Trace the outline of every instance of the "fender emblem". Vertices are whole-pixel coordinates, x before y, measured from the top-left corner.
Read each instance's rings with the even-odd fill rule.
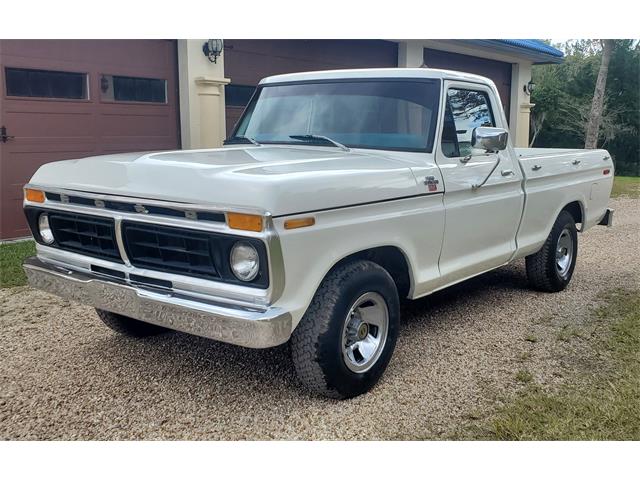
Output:
[[[436,179],[435,176],[426,176],[423,183],[426,185],[429,192],[437,191],[438,190],[438,186],[439,180]]]

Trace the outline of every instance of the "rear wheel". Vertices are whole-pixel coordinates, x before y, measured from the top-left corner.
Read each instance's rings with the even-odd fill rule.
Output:
[[[159,334],[168,331],[166,328],[144,322],[122,315],[98,309],[95,309],[101,321],[111,329],[119,333],[127,336],[139,338]]]
[[[291,342],[293,361],[299,378],[303,384],[315,393],[334,398],[350,398],[369,391],[377,382],[385,370],[392,356],[399,330],[399,299],[394,281],[386,270],[371,261],[355,261],[334,270],[324,279],[299,325],[293,333]]]
[[[542,248],[536,253],[526,257],[526,267],[529,283],[537,290],[549,292],[557,292],[565,289],[571,280],[577,258],[578,244],[577,230],[574,219],[568,212],[562,211],[556,220]]]

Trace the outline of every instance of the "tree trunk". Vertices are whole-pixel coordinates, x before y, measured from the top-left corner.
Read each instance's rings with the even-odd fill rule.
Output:
[[[542,112],[540,117],[536,116],[532,116],[533,135],[531,140],[529,144],[529,148],[532,148],[537,137],[541,130],[545,120],[546,116],[546,112]]]
[[[603,113],[606,83],[609,65],[613,47],[614,41],[610,39],[602,41],[603,46],[602,57],[597,79],[585,136],[585,148],[590,149],[597,148],[598,135]]]

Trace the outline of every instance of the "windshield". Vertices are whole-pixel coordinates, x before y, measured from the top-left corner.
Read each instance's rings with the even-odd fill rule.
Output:
[[[326,137],[347,147],[358,148],[387,149],[432,152],[439,95],[439,83],[435,81],[385,80],[367,81],[360,80],[347,82],[311,83],[265,86],[259,89],[249,105],[229,143],[245,138],[252,139],[262,144],[274,143],[331,145],[321,139],[314,141],[312,137]]]

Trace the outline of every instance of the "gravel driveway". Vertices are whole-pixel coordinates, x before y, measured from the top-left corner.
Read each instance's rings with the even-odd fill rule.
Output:
[[[93,310],[25,287],[0,290],[2,325],[0,332],[0,439],[379,439],[452,438],[463,424],[521,388],[515,378],[524,358],[537,383],[553,385],[562,373],[564,359],[553,354],[552,342],[557,340],[540,332],[539,326],[546,321],[579,322],[589,308],[597,305],[600,291],[626,283],[640,287],[640,256],[637,249],[640,236],[640,200],[623,198],[610,201],[616,212],[614,229],[595,228],[580,237],[580,254],[571,287],[556,295],[527,290],[523,262],[505,267],[419,301],[408,303],[403,309],[403,326],[393,359],[381,382],[369,394],[343,402],[311,397],[298,386],[290,360],[288,345],[263,351],[246,349],[173,332],[142,341],[120,337],[101,324]]]

